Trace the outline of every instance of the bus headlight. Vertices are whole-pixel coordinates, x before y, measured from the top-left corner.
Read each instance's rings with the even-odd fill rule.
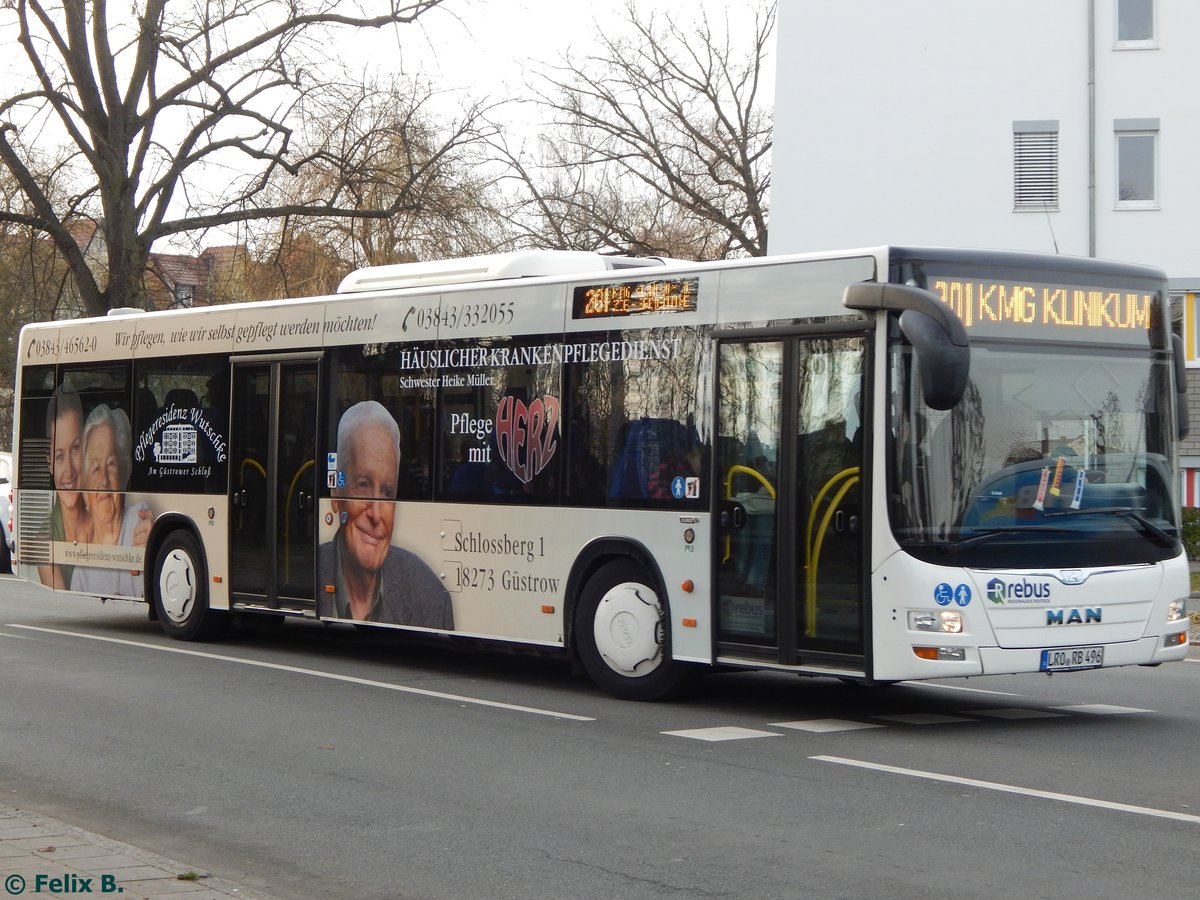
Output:
[[[936,612],[910,611],[908,617],[910,630],[923,632],[962,633],[963,628],[962,615],[956,611],[940,611]]]
[[[1178,621],[1186,617],[1187,613],[1186,608],[1186,600],[1182,599],[1170,601],[1168,608],[1168,622]]]

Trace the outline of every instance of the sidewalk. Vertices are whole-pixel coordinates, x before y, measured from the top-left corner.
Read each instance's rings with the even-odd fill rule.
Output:
[[[231,897],[246,900],[275,900],[269,896],[210,876],[185,865],[31,812],[0,805],[0,875],[4,880],[4,896],[63,896],[119,894],[122,900],[151,900],[169,897],[190,900],[226,900]]]

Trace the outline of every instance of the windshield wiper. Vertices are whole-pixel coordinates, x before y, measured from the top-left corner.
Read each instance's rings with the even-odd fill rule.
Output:
[[[1081,515],[1103,515],[1120,517],[1130,519],[1137,523],[1138,529],[1147,537],[1157,544],[1164,547],[1172,547],[1176,542],[1176,538],[1155,524],[1135,510],[1127,507],[1092,507],[1090,508],[1068,509],[1044,513],[1044,518]]]
[[[1078,533],[1081,529],[1051,526],[1020,525],[994,527],[983,529],[975,529],[972,536],[955,541],[948,541],[936,545],[941,552],[951,554],[959,552],[970,547],[990,541],[1002,535],[1011,534],[1050,533]]]

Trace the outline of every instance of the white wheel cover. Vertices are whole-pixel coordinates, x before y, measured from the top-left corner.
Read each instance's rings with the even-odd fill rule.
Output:
[[[164,559],[159,574],[159,594],[164,612],[174,624],[184,624],[192,611],[196,593],[196,581],[194,568],[189,555],[177,547]]]
[[[599,602],[594,621],[593,630],[596,647],[608,666],[620,674],[634,677],[643,676],[655,670],[662,661],[661,631],[662,627],[661,611],[656,593],[645,585],[635,582],[626,582],[612,587]]]

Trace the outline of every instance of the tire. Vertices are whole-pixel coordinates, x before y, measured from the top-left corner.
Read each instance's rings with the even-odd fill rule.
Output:
[[[583,667],[597,686],[621,699],[652,701],[677,695],[690,681],[695,667],[673,661],[670,653],[667,609],[643,568],[632,561],[618,560],[603,565],[585,585],[576,608],[573,634],[576,648]]]
[[[8,538],[4,525],[0,523],[0,574],[13,574],[11,563],[11,555],[8,544]]]
[[[223,633],[230,619],[226,613],[209,609],[207,569],[203,551],[198,541],[189,531],[178,529],[169,533],[163,541],[156,557],[151,588],[158,621],[166,634],[179,640],[192,641],[213,639]]]

